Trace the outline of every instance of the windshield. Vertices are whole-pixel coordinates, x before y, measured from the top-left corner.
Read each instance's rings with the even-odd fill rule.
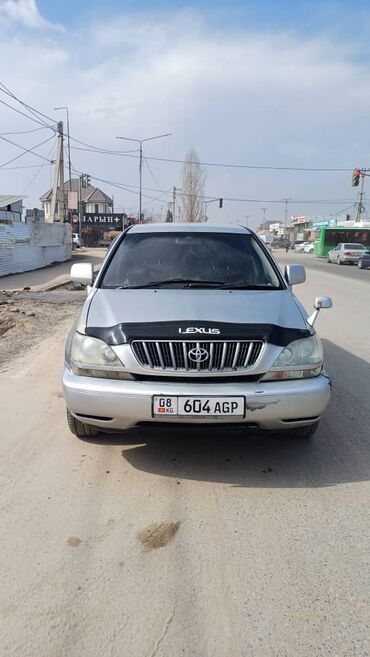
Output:
[[[348,243],[350,244],[345,244],[344,247],[345,249],[358,250],[364,250],[365,248],[363,245],[354,243]]]
[[[110,263],[101,283],[102,288],[131,287],[205,287],[231,287],[281,289],[282,285],[277,272],[274,268],[256,240],[249,234],[232,233],[160,232],[161,233],[127,234],[121,242]]]

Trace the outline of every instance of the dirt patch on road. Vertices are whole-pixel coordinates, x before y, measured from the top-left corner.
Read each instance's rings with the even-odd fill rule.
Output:
[[[138,539],[143,546],[148,549],[154,549],[164,547],[170,542],[179,529],[180,522],[163,522],[150,525],[138,533]]]
[[[78,294],[62,291],[50,293],[50,300],[47,293],[31,293],[27,292],[15,294],[0,293],[0,370],[5,370],[9,368],[15,358],[21,355],[34,344],[48,337],[53,329],[62,321],[70,319],[72,323],[77,316],[85,297],[84,293]]]

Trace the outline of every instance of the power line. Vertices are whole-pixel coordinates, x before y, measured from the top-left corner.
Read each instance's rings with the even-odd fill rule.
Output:
[[[27,169],[39,168],[39,166],[44,167],[48,167],[52,165],[48,164],[43,164],[39,165],[38,164],[34,165],[27,165],[21,166],[7,167],[1,166],[0,168],[3,173],[3,171]],[[17,158],[22,156],[24,154],[20,154],[22,155],[17,156]]]
[[[45,125],[45,123],[41,122],[41,121],[34,118],[28,114],[25,113],[11,105],[4,101],[4,100],[0,99],[0,103],[9,108],[15,112],[29,119],[35,123],[43,127],[47,127],[54,130],[54,128],[50,126]]]
[[[50,164],[54,164],[52,160],[49,160],[45,157],[33,151],[37,148],[55,138],[53,136],[36,145],[29,149],[27,149],[20,145],[10,140],[3,136],[0,136],[0,139],[9,143],[19,148],[24,152],[16,156],[2,165],[0,165],[0,169],[5,166],[12,162],[21,157],[26,153],[31,153],[35,156],[46,161]]]
[[[47,129],[46,126],[41,126],[43,127],[35,128],[30,130],[22,131],[15,131],[0,133],[0,136],[16,135],[20,135],[33,133],[39,131]]]
[[[22,191],[23,195],[29,188],[34,181],[40,173],[41,171],[44,166],[48,166],[41,163],[36,171]],[[46,157],[50,157],[51,153],[53,152],[55,148],[55,144],[53,144],[51,148],[49,150],[46,156]]]
[[[143,156],[144,161],[156,185],[158,185],[158,187],[162,187],[161,186],[155,176],[147,160],[146,156]]]
[[[36,115],[41,116],[50,121],[55,125],[57,124],[57,121],[53,118],[46,115],[30,105],[24,102],[6,87],[5,84],[0,81],[0,86],[2,87],[0,91],[4,93],[15,100],[19,103],[35,116]],[[43,123],[49,127],[53,126]]]
[[[89,174],[92,179],[97,181],[102,182],[111,186],[137,195],[137,192],[128,187],[134,187],[138,189],[138,186],[125,186],[124,184],[100,178],[91,174]],[[169,194],[171,190],[157,190],[162,192],[159,197],[153,197],[144,193],[142,196],[153,201],[158,201],[167,205],[168,201],[161,201],[161,197],[165,194]],[[79,175],[82,175],[82,171],[77,170],[72,166],[73,172]]]
[[[74,150],[86,152],[92,152],[101,154],[116,155],[125,155],[130,153],[134,153],[138,152],[138,149],[135,149],[127,151],[117,151],[105,149],[96,148],[90,147],[92,148],[84,148],[73,146],[71,146],[71,150]],[[71,141],[75,141],[77,143],[81,143],[79,141],[75,139],[71,137],[70,136]],[[65,133],[63,133],[64,135],[65,137]]]
[[[349,172],[353,171],[353,168],[340,168],[318,167],[293,167],[283,166],[261,165],[253,165],[230,163],[206,162],[199,162],[199,165],[207,167],[216,167],[233,168],[257,170],[269,170],[305,172]],[[182,164],[192,164],[192,161],[169,158],[162,158],[150,156],[147,156],[147,160],[164,162]],[[139,159],[139,156],[122,153],[119,153],[123,156]]]

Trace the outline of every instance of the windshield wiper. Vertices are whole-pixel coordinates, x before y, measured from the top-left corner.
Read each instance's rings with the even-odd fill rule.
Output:
[[[239,283],[241,284],[236,283],[238,284],[226,284],[222,285],[223,289],[234,290],[232,289],[249,290],[277,290],[281,288],[270,285],[249,285],[245,283]]]
[[[198,287],[223,287],[224,283],[219,281],[205,281],[197,279],[177,278],[173,278],[171,279],[167,279],[155,281],[151,281],[147,283],[135,285],[123,285],[118,289],[131,289],[152,288],[161,287],[166,285],[179,284],[184,284],[185,287],[193,288]]]

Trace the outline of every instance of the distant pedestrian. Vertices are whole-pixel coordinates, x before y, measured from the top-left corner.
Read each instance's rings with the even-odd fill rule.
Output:
[[[290,244],[289,241],[286,245],[286,250],[285,248],[286,252],[287,254],[290,248]]]

